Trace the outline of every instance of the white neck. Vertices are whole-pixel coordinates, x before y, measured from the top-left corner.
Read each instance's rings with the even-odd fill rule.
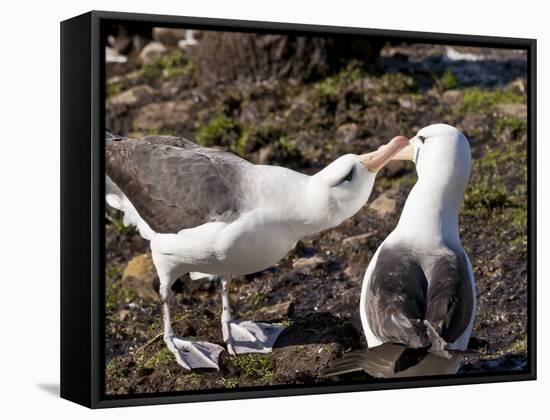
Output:
[[[460,246],[460,240],[458,224],[458,216],[464,190],[464,186],[451,184],[444,179],[436,179],[432,176],[424,179],[420,178],[411,191],[406,202],[395,232],[401,238],[411,238],[417,246],[423,244],[430,248],[436,243],[443,243],[449,246]]]

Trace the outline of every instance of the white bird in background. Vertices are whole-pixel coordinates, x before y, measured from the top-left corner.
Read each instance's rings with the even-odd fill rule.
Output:
[[[232,320],[229,302],[230,275],[242,275],[261,271],[275,264],[288,253],[301,238],[336,226],[356,213],[368,200],[377,172],[402,149],[408,144],[408,139],[398,136],[374,152],[360,156],[349,154],[341,157],[313,176],[305,175],[283,167],[253,164],[230,153],[202,147],[181,138],[151,136],[138,141],[106,134],[106,200],[111,206],[124,212],[124,222],[136,225],[141,235],[150,241],[153,259],[160,281],[160,291],[164,313],[164,340],[180,365],[186,368],[218,368],[217,359],[223,348],[215,344],[176,337],[171,324],[172,284],[186,273],[197,272],[210,274],[222,278],[222,324],[223,338],[230,353],[269,352],[283,327],[279,325]]]
[[[436,124],[421,129],[406,148],[395,158],[408,159],[415,161],[418,178],[407,199],[397,226],[377,249],[366,271],[361,294],[360,312],[363,329],[367,339],[368,349],[350,352],[320,371],[322,376],[329,376],[362,370],[376,377],[400,377],[428,375],[455,374],[459,368],[470,338],[476,311],[475,283],[471,263],[461,244],[458,223],[459,208],[469,179],[471,160],[469,142],[463,134],[453,127],[443,124]]]

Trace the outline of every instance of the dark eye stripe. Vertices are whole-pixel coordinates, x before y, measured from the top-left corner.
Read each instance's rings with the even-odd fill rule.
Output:
[[[423,136],[417,136],[417,137],[423,144],[425,141],[427,139]]]
[[[353,167],[346,176],[341,182],[341,183],[347,181],[348,181],[348,182],[352,180],[353,176]]]

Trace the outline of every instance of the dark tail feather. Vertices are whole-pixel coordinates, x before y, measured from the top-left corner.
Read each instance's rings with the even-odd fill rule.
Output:
[[[364,350],[351,352],[346,354],[341,358],[330,362],[329,366],[320,370],[320,376],[324,377],[338,375],[362,370],[375,377],[386,377],[394,375],[397,369],[401,370],[409,367],[414,363],[418,363],[421,356],[424,357],[427,353],[427,349],[409,349],[402,345],[391,343],[385,343],[379,346]]]
[[[415,348],[408,348],[401,344],[385,343],[379,346],[364,350],[347,353],[341,358],[331,361],[328,366],[320,370],[320,376],[325,377],[339,375],[357,371],[363,371],[374,377],[385,378],[400,376],[411,376],[441,374],[447,374],[449,366],[459,366],[454,362],[463,356],[476,353],[467,350],[463,351],[458,350],[432,351],[431,347]]]
[[[363,371],[363,367],[362,359],[364,355],[358,352],[346,353],[342,358],[336,359],[330,362],[329,366],[321,369],[319,373],[321,377],[325,377],[332,376],[359,371]]]

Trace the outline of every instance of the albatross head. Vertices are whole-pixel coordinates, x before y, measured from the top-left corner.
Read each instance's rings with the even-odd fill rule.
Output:
[[[408,159],[415,161],[418,179],[411,191],[403,208],[396,231],[400,237],[408,237],[418,247],[425,246],[432,247],[434,242],[443,240],[446,244],[460,245],[460,238],[458,226],[458,217],[463,196],[467,186],[470,172],[471,160],[469,143],[465,136],[454,127],[443,124],[435,124],[421,129],[410,141],[410,145],[403,149],[395,158]]]
[[[335,226],[352,216],[364,206],[368,199],[372,190],[377,172],[398,153],[409,144],[409,140],[402,136],[397,136],[385,145],[380,147],[377,151],[362,155],[347,154],[337,159],[311,178],[312,184],[310,191],[314,196],[312,200],[317,206],[326,206],[324,211],[319,212],[319,207],[316,208],[317,213],[325,216],[323,222],[325,228]]]
[[[419,180],[429,181],[433,187],[439,185],[449,191],[455,190],[461,198],[468,181],[470,173],[471,157],[469,143],[465,136],[456,128],[445,124],[434,124],[423,128],[410,140],[410,144],[399,152],[393,159],[404,159],[414,161]]]

